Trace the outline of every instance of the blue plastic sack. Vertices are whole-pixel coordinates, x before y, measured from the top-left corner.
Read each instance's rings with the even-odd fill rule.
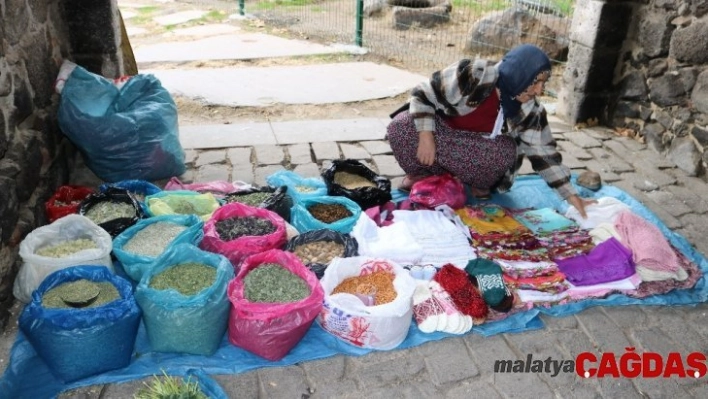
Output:
[[[171,95],[154,75],[137,75],[130,77],[120,89],[110,80],[88,71],[80,66],[75,66],[62,88],[58,113],[58,120],[61,130],[80,150],[88,167],[101,179],[108,182],[117,182],[122,180],[139,179],[152,181],[180,175],[185,172],[185,155],[179,141],[177,107]]]
[[[103,192],[111,187],[115,187],[124,189],[135,195],[145,214],[148,214],[147,206],[144,201],[144,197],[161,192],[161,188],[147,181],[133,179],[135,180],[125,180],[114,183],[105,183],[99,186],[99,191]]]
[[[230,308],[230,303],[226,294],[226,286],[234,276],[234,271],[230,262],[223,256],[201,250],[195,246],[187,244],[180,244],[171,247],[151,265],[137,286],[135,296],[143,312],[143,318],[151,348],[155,352],[172,352],[210,356],[217,350],[226,331]],[[151,278],[170,267],[189,262],[201,263],[217,269],[215,283],[193,296],[186,296],[173,289],[165,290],[157,290],[150,287]]]
[[[132,286],[128,281],[115,275],[104,266],[77,266],[60,270],[49,275],[32,295],[32,300],[24,309],[19,318],[19,327],[38,354],[45,362],[56,377],[66,382],[70,382],[93,375],[129,366],[132,355],[140,320],[141,312],[132,293]],[[97,282],[111,282],[121,295],[119,299],[101,306],[79,309],[43,308],[42,297],[46,292],[59,285],[81,279],[85,279]]]
[[[294,205],[291,216],[292,220],[291,222],[298,232],[303,233],[314,230],[323,229],[328,229],[337,231],[344,234],[351,232],[359,217],[362,211],[359,205],[353,201],[345,197],[339,196],[319,196],[321,197],[305,198]],[[325,223],[313,217],[307,208],[317,204],[336,204],[343,205],[352,215],[348,217],[338,220],[332,223]]]
[[[273,187],[288,186],[288,194],[292,197],[294,202],[307,198],[318,197],[327,195],[327,187],[324,181],[318,178],[306,178],[301,176],[294,172],[287,170],[280,170],[266,177],[267,184]]]
[[[135,282],[139,282],[149,266],[154,263],[157,257],[146,256],[125,251],[123,248],[136,234],[148,226],[155,223],[162,222],[168,222],[188,227],[182,232],[164,249],[163,253],[173,246],[178,245],[183,243],[197,246],[201,241],[204,236],[203,227],[204,223],[197,215],[164,215],[162,216],[157,216],[142,220],[124,231],[113,240],[113,253],[120,262],[126,274]]]
[[[185,381],[192,382],[196,381],[197,382],[202,393],[209,399],[229,399],[228,395],[214,379],[210,377],[201,369],[189,369],[185,378]]]

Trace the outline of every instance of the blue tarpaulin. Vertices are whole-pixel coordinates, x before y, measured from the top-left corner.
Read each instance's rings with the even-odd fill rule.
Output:
[[[166,373],[173,375],[185,375],[197,367],[207,374],[235,374],[264,367],[285,366],[341,354],[355,356],[363,355],[372,351],[354,347],[329,334],[313,323],[312,327],[299,344],[282,360],[274,362],[268,361],[230,344],[225,336],[216,353],[211,356],[201,356],[152,352],[143,325],[138,332],[134,358],[128,367],[104,373],[68,384],[64,384],[53,376],[20,331],[11,352],[10,363],[0,383],[0,398],[40,398],[53,397],[62,391],[82,386],[121,382]],[[541,312],[555,316],[572,315],[592,306],[646,305],[692,305],[706,301],[708,297],[705,280],[702,276],[692,290],[675,290],[666,294],[639,299],[617,294],[601,299],[588,300],[545,308],[536,308],[512,315],[508,318],[474,327],[470,333],[486,336],[502,333],[522,332],[543,328],[543,324],[539,316]],[[537,208],[552,207],[563,213],[568,205],[537,176],[525,176],[517,179],[511,192],[503,195],[494,195],[492,202],[511,208]],[[704,273],[708,272],[708,262],[704,256],[696,251],[685,238],[667,228],[652,212],[626,193],[614,187],[606,185],[596,193],[577,187],[585,197],[614,197],[629,205],[634,212],[656,225],[671,243]],[[429,341],[440,340],[454,335],[439,332],[426,334],[419,331],[412,322],[407,339],[396,349],[406,349]],[[394,201],[405,198],[404,193],[394,192]]]

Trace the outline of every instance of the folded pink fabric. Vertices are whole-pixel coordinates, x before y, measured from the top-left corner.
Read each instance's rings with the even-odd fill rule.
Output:
[[[669,243],[661,232],[657,227],[640,216],[630,211],[624,211],[620,213],[615,221],[615,229],[620,236],[623,244],[633,251],[633,259],[636,265],[640,265],[646,268],[658,271],[668,271],[675,272],[681,267],[675,252],[672,249]]]

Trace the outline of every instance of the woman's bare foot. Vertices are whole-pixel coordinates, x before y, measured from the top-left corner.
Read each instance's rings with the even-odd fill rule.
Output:
[[[398,187],[398,190],[406,192],[411,192],[409,191],[413,188],[412,187],[416,182],[421,180],[427,176],[417,175],[405,175],[401,183]]]
[[[486,188],[479,188],[471,187],[470,190],[472,194],[476,199],[483,200],[487,200],[491,199],[491,194],[490,189]]]

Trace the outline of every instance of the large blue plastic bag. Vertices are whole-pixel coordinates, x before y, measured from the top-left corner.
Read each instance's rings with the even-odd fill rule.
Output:
[[[136,288],[136,298],[143,312],[143,317],[149,341],[152,349],[157,352],[174,352],[209,356],[217,350],[226,331],[230,307],[226,292],[227,283],[235,276],[230,262],[223,256],[207,252],[188,244],[180,244],[172,247],[160,256],[144,275]],[[192,296],[186,296],[173,289],[161,290],[150,288],[151,279],[163,271],[177,265],[194,262],[217,268],[216,278],[212,285]]]
[[[298,232],[303,233],[313,230],[324,229],[334,230],[344,234],[351,232],[359,217],[362,211],[359,205],[353,201],[345,197],[339,196],[322,196],[318,197],[306,198],[295,204],[291,215],[292,221],[292,225],[296,228]],[[317,219],[309,212],[308,208],[317,204],[336,204],[344,206],[352,215],[331,223],[325,223]]]
[[[302,199],[327,195],[327,187],[324,181],[319,178],[306,178],[292,171],[286,170],[280,170],[266,177],[267,184],[274,187],[288,186],[288,193],[292,198],[295,203]]]
[[[181,175],[186,171],[184,151],[179,141],[177,108],[173,98],[154,75],[137,75],[130,77],[120,88],[111,80],[90,72],[75,64],[63,85],[58,85],[61,94],[58,112],[58,120],[61,130],[80,150],[88,167],[102,180],[109,182],[133,179],[139,179],[152,181]],[[61,69],[66,70],[67,62]]]
[[[24,309],[19,318],[19,327],[40,357],[45,361],[54,375],[65,382],[70,382],[93,375],[128,366],[131,360],[141,314],[132,292],[132,285],[126,280],[117,276],[103,266],[75,266],[50,274],[32,295],[32,300]],[[59,285],[81,279],[85,279],[97,282],[109,282],[114,285],[120,294],[120,298],[104,305],[91,308],[43,308],[42,297],[46,292]]]
[[[185,226],[187,229],[180,233],[168,244],[163,253],[171,247],[182,243],[198,245],[204,236],[203,229],[204,222],[197,215],[165,215],[161,216],[157,216],[142,220],[124,231],[113,240],[113,253],[120,262],[127,275],[135,282],[139,282],[149,266],[154,263],[158,256],[148,256],[126,251],[123,248],[135,235],[150,225],[160,222],[167,222]]]

